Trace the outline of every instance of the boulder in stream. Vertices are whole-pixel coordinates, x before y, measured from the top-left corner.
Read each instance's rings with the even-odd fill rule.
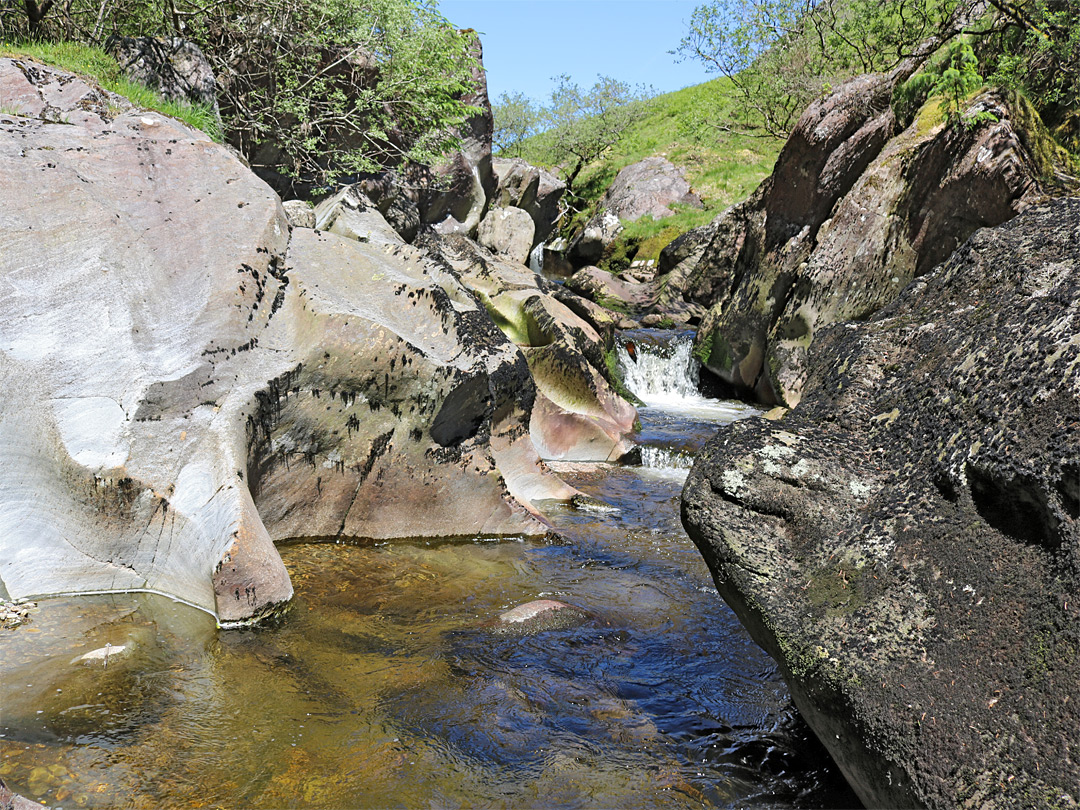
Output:
[[[533,635],[540,632],[567,629],[578,626],[589,620],[589,614],[581,609],[557,600],[547,599],[539,599],[512,608],[499,615],[491,626],[491,631],[498,634],[513,635]]]
[[[837,324],[822,330],[808,353],[806,392],[798,406],[779,421],[753,419],[735,423],[718,434],[698,457],[683,492],[683,522],[712,570],[718,589],[756,639],[779,663],[798,707],[868,807],[1075,807],[1080,800],[1080,461],[1080,199],[1035,205],[999,228],[980,230],[944,264],[910,285],[897,301],[863,324]]]

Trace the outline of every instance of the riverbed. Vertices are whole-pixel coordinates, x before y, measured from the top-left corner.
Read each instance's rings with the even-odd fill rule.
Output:
[[[642,466],[560,465],[565,480],[609,507],[599,511],[553,506],[547,512],[558,532],[545,540],[396,541],[388,544],[297,543],[280,549],[297,593],[288,614],[270,627],[219,633],[211,616],[162,597],[138,594],[46,599],[27,625],[0,635],[0,774],[15,791],[54,807],[111,807],[849,807],[858,803],[796,712],[771,659],[753,643],[715,592],[708,570],[679,522],[679,494],[693,453],[722,424],[753,414],[745,405],[702,399],[691,387],[669,392],[690,365],[688,345],[670,346],[652,334],[634,335],[635,359],[622,352],[629,380],[651,404],[640,409]],[[502,611],[541,597],[571,603],[590,616],[583,625],[521,637],[494,633],[492,623]]]

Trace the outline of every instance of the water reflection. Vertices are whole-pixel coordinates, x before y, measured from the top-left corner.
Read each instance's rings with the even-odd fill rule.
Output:
[[[705,565],[678,522],[682,461],[668,468],[576,468],[566,479],[585,493],[619,507],[618,514],[554,508],[561,540],[448,543],[402,542],[364,546],[306,543],[281,548],[297,594],[290,611],[274,628],[218,633],[210,616],[155,595],[43,600],[30,625],[0,635],[0,774],[17,792],[55,806],[100,807],[617,807],[844,807],[858,804],[796,714],[770,659],[752,642],[717,596]],[[491,633],[490,624],[503,610],[542,597],[568,602],[592,617],[582,626],[521,637]],[[693,453],[716,424],[646,407],[641,441],[661,447],[678,435],[682,454]],[[77,658],[107,645],[126,648],[123,655],[86,662]]]

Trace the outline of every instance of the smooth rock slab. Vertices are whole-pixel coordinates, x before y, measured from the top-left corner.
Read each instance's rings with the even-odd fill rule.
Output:
[[[568,498],[575,492],[545,472],[527,434],[533,390],[525,360],[452,273],[423,252],[404,246],[376,211],[365,211],[372,229],[342,223],[348,237],[289,227],[277,195],[222,146],[160,114],[141,111],[72,76],[40,65],[0,59],[0,94],[24,114],[0,116],[0,172],[11,202],[0,209],[0,438],[0,592],[16,600],[64,593],[150,591],[173,596],[214,614],[224,627],[272,612],[292,596],[292,588],[272,539],[314,535],[382,538],[544,533],[548,528],[530,498]],[[382,245],[356,241],[376,229],[387,237]]]

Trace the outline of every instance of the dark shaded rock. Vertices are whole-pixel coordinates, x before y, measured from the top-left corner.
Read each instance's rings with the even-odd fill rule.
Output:
[[[419,214],[421,223],[437,226],[444,233],[461,233],[473,237],[486,212],[489,200],[494,196],[497,182],[492,166],[491,146],[494,123],[487,90],[486,74],[482,62],[482,46],[479,36],[473,34],[471,52],[477,61],[473,73],[474,92],[465,95],[462,100],[465,104],[477,107],[479,111],[469,118],[459,130],[461,140],[460,149],[432,171],[436,181],[423,183],[419,197]]]
[[[600,211],[570,242],[566,255],[570,262],[577,267],[597,264],[602,258],[607,247],[613,243],[623,229],[618,217],[610,211]]]
[[[116,59],[125,75],[132,80],[152,88],[167,100],[205,104],[217,111],[217,84],[208,60],[195,43],[179,38],[131,37],[112,37],[106,44],[106,50]]]
[[[780,664],[798,706],[867,806],[951,808],[1074,807],[1080,796],[1080,543],[1080,199],[1036,205],[1001,227],[979,231],[943,265],[910,286],[899,299],[864,324],[838,324],[822,330],[808,354],[806,392],[799,406],[780,421],[746,420],[721,431],[698,458],[683,493],[683,522],[712,569],[719,590],[757,640]]]

